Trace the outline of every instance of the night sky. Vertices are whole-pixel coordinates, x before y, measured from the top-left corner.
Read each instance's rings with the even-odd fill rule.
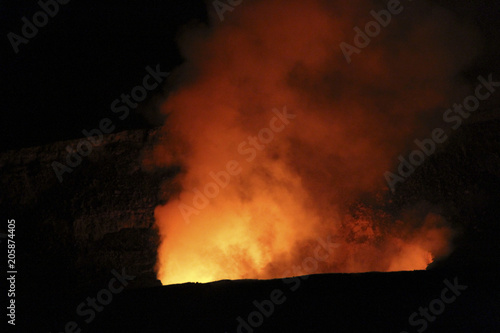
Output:
[[[9,32],[22,36],[23,15],[32,21],[33,15],[41,9],[36,1],[4,1],[0,3],[1,26],[1,78],[3,83],[1,105],[1,130],[0,151],[83,137],[82,130],[96,128],[101,119],[110,117],[117,126],[114,132],[126,129],[156,126],[139,111],[146,107],[153,93],[149,93],[147,99],[124,120],[119,120],[111,111],[110,104],[123,93],[130,93],[131,89],[142,82],[146,66],[155,67],[158,63],[162,71],[169,71],[183,62],[175,42],[181,28],[190,22],[207,22],[207,6],[202,0],[172,1],[90,1],[83,2],[74,0],[59,6],[58,13],[25,44],[20,44],[16,55],[7,36]],[[478,27],[485,38],[485,55],[476,65],[478,71],[484,70],[498,73],[499,43],[499,4],[495,1],[440,1]],[[161,91],[159,86],[154,93]]]
[[[117,126],[114,133],[124,129],[149,127],[153,125],[139,113],[141,105],[122,121],[110,109],[111,103],[123,93],[129,94],[132,88],[142,84],[146,66],[154,68],[159,64],[161,71],[167,72],[182,62],[176,44],[179,28],[194,21],[206,21],[206,5],[201,1],[146,1],[103,2],[99,1],[84,2],[72,1],[60,6],[57,14],[47,22],[28,43],[19,45],[19,51],[16,55],[7,36],[10,31],[22,37],[23,15],[32,21],[33,15],[41,9],[36,1],[3,1],[0,5],[2,43],[1,48],[1,78],[3,83],[1,105],[1,151],[32,146],[60,140],[83,137],[82,130],[96,128],[102,118],[110,117]],[[161,87],[157,87],[141,104],[146,105],[152,96],[160,92]]]

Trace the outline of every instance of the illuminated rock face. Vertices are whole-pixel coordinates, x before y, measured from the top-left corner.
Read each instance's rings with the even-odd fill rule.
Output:
[[[112,269],[120,270],[124,268],[131,274],[137,276],[131,287],[141,287],[159,284],[154,271],[159,236],[154,228],[154,208],[157,204],[160,185],[176,174],[176,169],[145,171],[142,165],[143,153],[155,140],[156,131],[136,130],[107,135],[99,146],[95,146],[90,154],[82,158],[82,162],[70,173],[65,172],[60,183],[51,165],[55,161],[65,163],[67,145],[74,148],[81,139],[53,143],[48,145],[5,152],[0,155],[1,185],[0,206],[3,211],[17,221],[17,239],[19,243],[19,261],[24,262],[33,290],[37,283],[53,283],[58,286],[71,285],[71,290],[82,290],[108,278]]]
[[[482,111],[450,136],[449,140],[444,144],[404,183],[398,188],[394,197],[395,204],[399,206],[414,204],[420,202],[430,203],[438,206],[446,217],[458,231],[458,236],[454,244],[455,250],[445,261],[432,264],[431,267],[449,268],[454,267],[468,267],[480,270],[491,270],[496,266],[497,258],[500,248],[499,243],[495,240],[500,234],[500,224],[498,224],[500,192],[500,109],[495,108]]]

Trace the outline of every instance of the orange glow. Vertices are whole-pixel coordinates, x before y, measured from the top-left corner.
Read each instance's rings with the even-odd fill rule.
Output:
[[[254,1],[241,4],[220,23],[216,15],[211,28],[188,31],[181,39],[181,47],[186,63],[171,76],[179,80],[161,109],[167,116],[161,141],[148,161],[154,165],[180,165],[184,169],[176,179],[182,188],[178,196],[165,192],[166,205],[156,207],[155,218],[162,240],[158,253],[158,278],[165,284],[248,278],[275,278],[297,274],[425,269],[432,259],[449,254],[452,232],[440,216],[432,214],[428,208],[389,214],[378,208],[387,196],[384,173],[398,164],[397,156],[405,151],[420,134],[432,129],[429,124],[435,110],[442,110],[452,104],[454,91],[462,88],[453,79],[470,57],[459,45],[467,46],[468,35],[463,27],[433,16],[444,14],[437,10],[422,10],[423,4],[412,4],[414,19],[396,19],[348,65],[338,45],[344,41],[353,42],[353,27],[370,19],[369,11],[377,8],[377,1],[333,1],[328,6],[324,1],[280,0]],[[335,239],[336,248],[317,259],[328,239]],[[284,120],[276,115],[285,111],[294,116]],[[219,185],[213,176],[222,174],[222,178]],[[307,258],[311,269],[303,268]]]

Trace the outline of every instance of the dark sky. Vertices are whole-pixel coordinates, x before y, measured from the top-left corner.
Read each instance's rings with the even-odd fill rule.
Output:
[[[15,54],[7,35],[10,31],[20,36],[23,23],[21,19],[24,15],[31,21],[40,8],[37,1],[10,0],[0,2],[1,54],[0,76],[2,84],[0,105],[1,115],[1,132],[0,151],[48,143],[53,141],[82,137],[82,130],[96,128],[102,118],[109,117],[115,120],[117,116],[110,111],[110,104],[123,93],[129,93],[132,88],[142,83],[146,66],[154,67],[159,64],[162,71],[168,71],[182,62],[175,40],[180,28],[193,20],[207,21],[206,6],[203,0],[161,1],[148,0],[136,1],[72,1],[59,7],[59,12],[26,44],[19,44],[19,52]],[[489,55],[478,63],[479,67],[497,66],[500,57],[499,46],[500,17],[498,0],[458,1],[438,0],[479,27],[486,40],[486,50]],[[133,112],[124,120],[115,122],[117,126],[114,132],[124,129],[152,126],[139,112]]]
[[[1,1],[0,6],[1,36],[1,79],[3,84],[1,99],[1,150],[30,146],[66,139],[82,137],[82,130],[96,128],[102,118],[109,117],[116,121],[117,130],[148,127],[148,123],[139,113],[133,112],[122,122],[111,112],[110,104],[123,93],[129,93],[134,86],[141,85],[148,65],[154,69],[158,63],[162,71],[169,71],[182,61],[175,42],[180,27],[193,20],[206,21],[206,7],[202,0],[164,1],[143,0],[139,1],[71,1],[59,7],[59,12],[26,44],[19,44],[19,51],[16,55],[7,36],[9,32],[22,36],[22,17],[26,16],[31,22],[34,14],[41,10],[36,1]]]

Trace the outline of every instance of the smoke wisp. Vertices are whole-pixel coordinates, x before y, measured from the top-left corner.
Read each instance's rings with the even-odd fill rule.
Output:
[[[164,284],[192,281],[206,282],[221,279],[282,277],[289,268],[311,255],[319,237],[333,236],[339,245],[316,272],[350,272],[424,269],[436,257],[448,254],[453,233],[439,215],[423,212],[394,215],[371,207],[369,203],[380,201],[388,190],[383,174],[397,163],[397,156],[408,148],[416,137],[432,128],[432,120],[468,88],[458,76],[474,55],[474,35],[446,10],[423,1],[402,3],[405,9],[347,64],[339,44],[353,41],[355,30],[374,18],[369,13],[387,8],[380,1],[340,1],[256,0],[246,2],[226,14],[223,22],[214,11],[210,26],[192,27],[183,34],[180,44],[186,63],[174,72],[176,87],[162,106],[166,119],[162,130],[164,139],[156,148],[152,160],[155,165],[182,165],[183,170],[177,179],[182,189],[178,195],[169,197],[166,205],[157,207],[155,214],[162,241],[159,251],[158,276]]]

